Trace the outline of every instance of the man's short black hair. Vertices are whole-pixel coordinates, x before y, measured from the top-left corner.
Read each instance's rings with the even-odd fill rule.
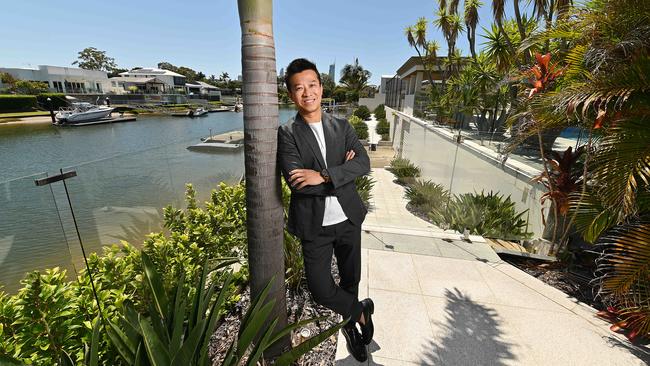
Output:
[[[290,93],[291,91],[290,82],[290,78],[295,74],[302,72],[306,70],[313,70],[316,74],[318,78],[319,83],[322,85],[321,76],[315,64],[308,60],[304,58],[299,58],[292,61],[288,66],[285,73],[285,84]]]

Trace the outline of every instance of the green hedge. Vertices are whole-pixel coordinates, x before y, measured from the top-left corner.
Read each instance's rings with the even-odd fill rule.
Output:
[[[371,114],[367,106],[361,105],[363,106],[359,106],[352,114],[362,119],[363,120],[369,120],[371,115]]]
[[[37,100],[36,96],[30,95],[0,95],[0,113],[12,112],[16,112],[31,111],[37,108]]]
[[[373,113],[375,114],[375,118],[379,120],[380,119],[384,118],[384,120],[386,116],[384,104],[380,104],[374,109]]]
[[[41,109],[50,110],[47,102],[47,98],[51,99],[53,104],[53,108],[55,111],[62,107],[66,107],[68,103],[65,98],[65,94],[61,93],[42,93],[37,95],[37,99],[38,105]]]
[[[363,140],[368,138],[368,127],[367,125],[362,119],[357,116],[352,116],[349,120],[350,123],[353,127],[357,135],[358,139]]]

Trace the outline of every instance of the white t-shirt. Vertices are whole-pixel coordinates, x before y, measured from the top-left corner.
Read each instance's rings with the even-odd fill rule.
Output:
[[[336,224],[344,221],[348,219],[343,210],[336,196],[325,196],[325,208],[322,226],[327,226]],[[322,155],[325,161],[326,166],[327,168],[326,146],[322,122],[317,122],[315,123],[308,123],[308,124],[315,136],[319,146]]]

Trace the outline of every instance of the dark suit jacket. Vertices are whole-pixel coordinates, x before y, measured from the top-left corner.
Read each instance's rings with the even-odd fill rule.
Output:
[[[311,129],[298,112],[295,118],[278,129],[278,161],[285,180],[289,183],[290,172],[295,169],[312,169],[319,172],[327,168],[332,182],[297,189],[291,186],[292,193],[289,210],[288,231],[302,239],[312,239],[321,231],[324,213],[326,196],[337,196],[344,212],[351,222],[360,227],[367,211],[356,190],[354,179],[370,172],[370,164],[368,154],[359,141],[354,130],[348,121],[323,112],[322,119],[326,145],[327,167],[326,166],[316,139]],[[355,150],[355,157],[349,161],[345,161],[345,155],[348,150]]]

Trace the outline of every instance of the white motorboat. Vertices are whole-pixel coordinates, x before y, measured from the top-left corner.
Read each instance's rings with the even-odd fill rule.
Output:
[[[56,120],[60,123],[67,123],[71,124],[94,121],[109,117],[112,112],[113,112],[114,108],[103,106],[99,106],[85,102],[74,102],[71,107],[63,108],[56,114]]]
[[[192,115],[190,116],[196,117],[205,115],[209,112],[205,109],[200,107],[194,110]]]

